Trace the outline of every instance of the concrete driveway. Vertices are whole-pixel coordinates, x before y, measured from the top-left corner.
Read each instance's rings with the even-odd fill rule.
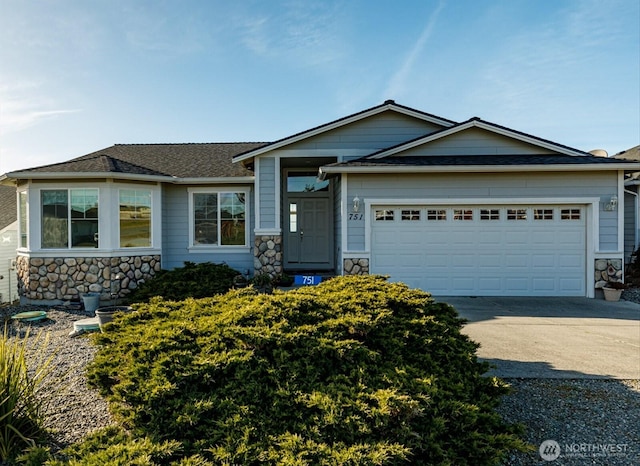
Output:
[[[462,330],[480,345],[477,356],[497,366],[491,373],[504,378],[595,378],[640,379],[640,304],[625,301],[609,302],[599,299],[575,298],[484,297],[434,297],[436,301],[449,303],[457,309],[461,316],[469,321]]]

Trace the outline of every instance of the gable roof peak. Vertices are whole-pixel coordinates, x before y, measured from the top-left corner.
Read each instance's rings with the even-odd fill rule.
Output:
[[[384,101],[384,104],[388,105],[395,104],[395,100],[391,99],[389,99]]]

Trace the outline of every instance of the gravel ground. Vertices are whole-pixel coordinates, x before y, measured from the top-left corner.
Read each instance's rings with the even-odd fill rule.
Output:
[[[52,396],[46,410],[46,427],[51,430],[52,436],[51,448],[55,451],[80,440],[90,432],[114,423],[108,409],[106,401],[100,397],[96,390],[90,389],[86,384],[85,368],[92,359],[96,351],[86,334],[72,338],[68,335],[73,329],[73,322],[91,316],[83,311],[64,310],[33,306],[15,306],[13,307],[0,307],[0,318],[9,322],[11,334],[24,336],[29,328],[29,338],[36,344],[31,348],[41,348],[35,341],[36,335],[41,331],[45,332],[42,336],[48,334],[49,340],[46,347],[48,354],[54,354],[51,367],[55,367],[50,380],[56,380],[55,384],[47,385],[47,390]],[[34,310],[43,310],[47,312],[47,319],[29,323],[9,319],[12,314]],[[43,351],[35,351],[28,356],[32,358],[42,357]]]
[[[536,450],[530,453],[513,453],[505,465],[606,465],[610,466],[640,464],[640,380],[582,379],[506,379],[512,387],[512,393],[504,397],[498,411],[506,421],[523,423],[527,427],[526,439]],[[96,350],[86,335],[70,338],[73,322],[89,315],[83,311],[15,306],[0,308],[0,316],[7,320],[12,314],[29,310],[47,310],[48,319],[31,323],[30,339],[42,329],[50,335],[49,350],[56,351],[53,363],[56,367],[56,375],[62,379],[49,407],[47,425],[52,430],[54,451],[81,440],[87,433],[114,423],[105,401],[95,391],[87,387],[84,369],[94,356]],[[543,461],[538,450],[543,441],[555,440],[560,456],[553,461]],[[11,321],[12,333],[24,333],[29,324]],[[640,293],[630,294],[626,292],[625,298],[640,301]],[[554,444],[546,452],[552,455]]]

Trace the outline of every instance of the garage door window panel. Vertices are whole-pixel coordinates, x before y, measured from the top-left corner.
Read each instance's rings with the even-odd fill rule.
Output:
[[[538,208],[534,209],[534,220],[553,220],[554,216],[553,215],[553,209],[541,209]]]
[[[564,220],[580,220],[581,218],[581,210],[579,209],[562,209],[561,212],[561,219]]]
[[[378,221],[393,221],[394,219],[394,211],[392,210],[388,210],[384,209],[386,210],[376,210],[375,213],[375,220]]]
[[[507,220],[527,220],[527,209],[513,209],[509,208],[511,209],[507,209]]]
[[[469,209],[454,209],[453,218],[454,220],[459,221],[457,220],[464,221],[469,221],[473,220],[473,210]]]
[[[401,220],[406,221],[419,221],[421,216],[420,214],[420,210],[402,210],[401,213]]]
[[[447,217],[447,211],[444,209],[428,209],[427,212],[427,220],[432,221],[446,221]]]
[[[480,219],[483,220],[500,220],[500,210],[498,209],[481,209],[480,212]]]

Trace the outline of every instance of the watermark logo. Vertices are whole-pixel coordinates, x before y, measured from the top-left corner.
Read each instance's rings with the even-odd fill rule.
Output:
[[[559,443],[554,440],[546,440],[541,443],[539,449],[539,453],[542,459],[546,461],[553,461],[559,457],[561,449]]]
[[[569,458],[580,458],[584,459],[591,458],[623,457],[627,456],[630,450],[627,444],[617,443],[565,443],[562,447],[556,440],[544,440],[539,447],[539,453],[541,458],[546,461],[554,461],[560,457]]]

